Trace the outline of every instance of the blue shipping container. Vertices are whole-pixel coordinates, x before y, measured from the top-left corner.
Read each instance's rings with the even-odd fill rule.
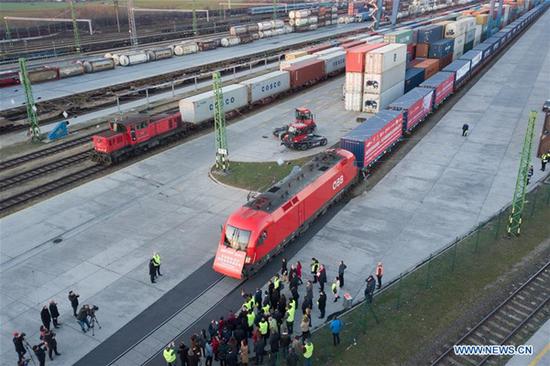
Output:
[[[471,61],[458,59],[454,61],[443,69],[442,71],[447,72],[455,72],[455,90],[462,84],[462,82],[466,80],[470,73],[470,69]]]
[[[481,50],[470,50],[463,54],[459,59],[464,60],[468,60],[471,62],[471,66],[470,66],[472,70],[481,65],[483,54]]]
[[[454,43],[454,39],[442,39],[431,44],[429,50],[429,58],[436,58],[438,59],[443,58],[448,55],[453,53]]]
[[[417,43],[423,43],[430,44],[443,39],[444,26],[438,25],[430,25],[418,29]]]
[[[425,69],[419,68],[411,68],[406,70],[405,77],[405,82],[404,93],[406,93],[411,90],[418,86],[418,85],[424,81]]]
[[[482,54],[482,59],[485,60],[492,55],[493,52],[492,51],[493,44],[489,42],[486,41],[480,44],[479,44],[472,49],[474,50],[478,50],[482,51],[483,55]]]
[[[401,111],[381,110],[381,111],[342,137],[340,141],[340,147],[353,153],[356,159],[357,166],[360,168],[364,168],[365,151],[365,144],[370,138],[376,134],[391,122],[403,115]]]

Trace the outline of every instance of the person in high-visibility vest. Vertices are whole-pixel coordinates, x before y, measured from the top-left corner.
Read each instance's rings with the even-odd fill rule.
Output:
[[[276,291],[280,291],[280,282],[281,282],[280,278],[278,274],[276,274],[273,279],[274,286],[274,290]]]
[[[256,316],[253,309],[252,309],[250,310],[249,310],[246,316],[247,316],[247,324],[249,333],[252,334],[253,329],[256,318]]]
[[[267,341],[269,334],[269,325],[265,318],[262,318],[258,324],[260,335],[265,339],[263,340],[267,342]]]
[[[334,301],[332,302],[337,302],[337,301],[339,298],[339,277],[336,277],[334,281],[331,286],[331,289],[334,296]]]
[[[316,283],[317,281],[317,274],[319,267],[319,262],[316,258],[312,258],[312,262],[310,267],[311,269],[311,273],[313,277],[313,283]]]
[[[541,155],[541,171],[545,171],[546,165],[550,160],[550,152],[548,152]]]
[[[164,359],[166,360],[168,366],[175,366],[176,358],[176,354],[174,350],[174,342],[173,342],[166,346],[166,347],[163,352]]]
[[[270,305],[268,301],[262,308],[262,311],[264,315],[268,315],[270,311]]]
[[[378,262],[378,264],[376,268],[375,274],[377,278],[378,284],[377,288],[380,289],[382,285],[382,281],[383,273],[384,269],[383,268],[382,262]]]
[[[156,268],[157,274],[158,276],[162,276],[162,274],[160,272],[161,258],[158,252],[155,252],[153,255],[153,262]]]
[[[312,357],[314,349],[314,346],[312,342],[308,339],[307,339],[304,345],[303,353],[304,359],[304,366],[311,366],[312,364]]]
[[[293,333],[293,327],[295,315],[295,302],[291,300],[288,305],[287,308],[287,316],[286,320],[289,334],[292,335]]]

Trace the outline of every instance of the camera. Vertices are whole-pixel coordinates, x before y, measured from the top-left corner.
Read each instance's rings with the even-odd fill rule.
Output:
[[[94,315],[95,317],[95,312],[100,309],[99,308],[99,307],[95,305],[88,305],[88,315],[93,317]]]

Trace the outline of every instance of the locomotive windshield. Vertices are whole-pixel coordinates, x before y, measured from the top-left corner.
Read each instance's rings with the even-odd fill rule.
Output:
[[[225,234],[225,244],[230,246],[234,249],[239,250],[246,250],[248,243],[250,239],[251,231],[239,229],[230,225],[226,225]]]

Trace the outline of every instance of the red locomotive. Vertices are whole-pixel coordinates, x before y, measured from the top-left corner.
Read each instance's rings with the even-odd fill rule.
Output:
[[[309,223],[326,210],[329,205],[336,200],[353,185],[358,176],[354,155],[346,150],[338,149],[331,149],[320,154],[301,168],[295,168],[291,174],[243,206],[231,215],[223,226],[219,245],[213,267],[215,271],[234,278],[247,277],[256,271],[272,257],[282,250],[285,245],[308,227]]]
[[[109,123],[109,130],[103,133],[96,135],[92,138],[94,149],[91,160],[105,164],[115,163],[128,157],[142,152],[172,139],[178,138],[180,135],[190,128],[188,124],[182,122],[181,114],[178,112],[171,114],[162,114],[151,116],[144,114],[133,114],[125,116],[122,120],[115,121]]]

